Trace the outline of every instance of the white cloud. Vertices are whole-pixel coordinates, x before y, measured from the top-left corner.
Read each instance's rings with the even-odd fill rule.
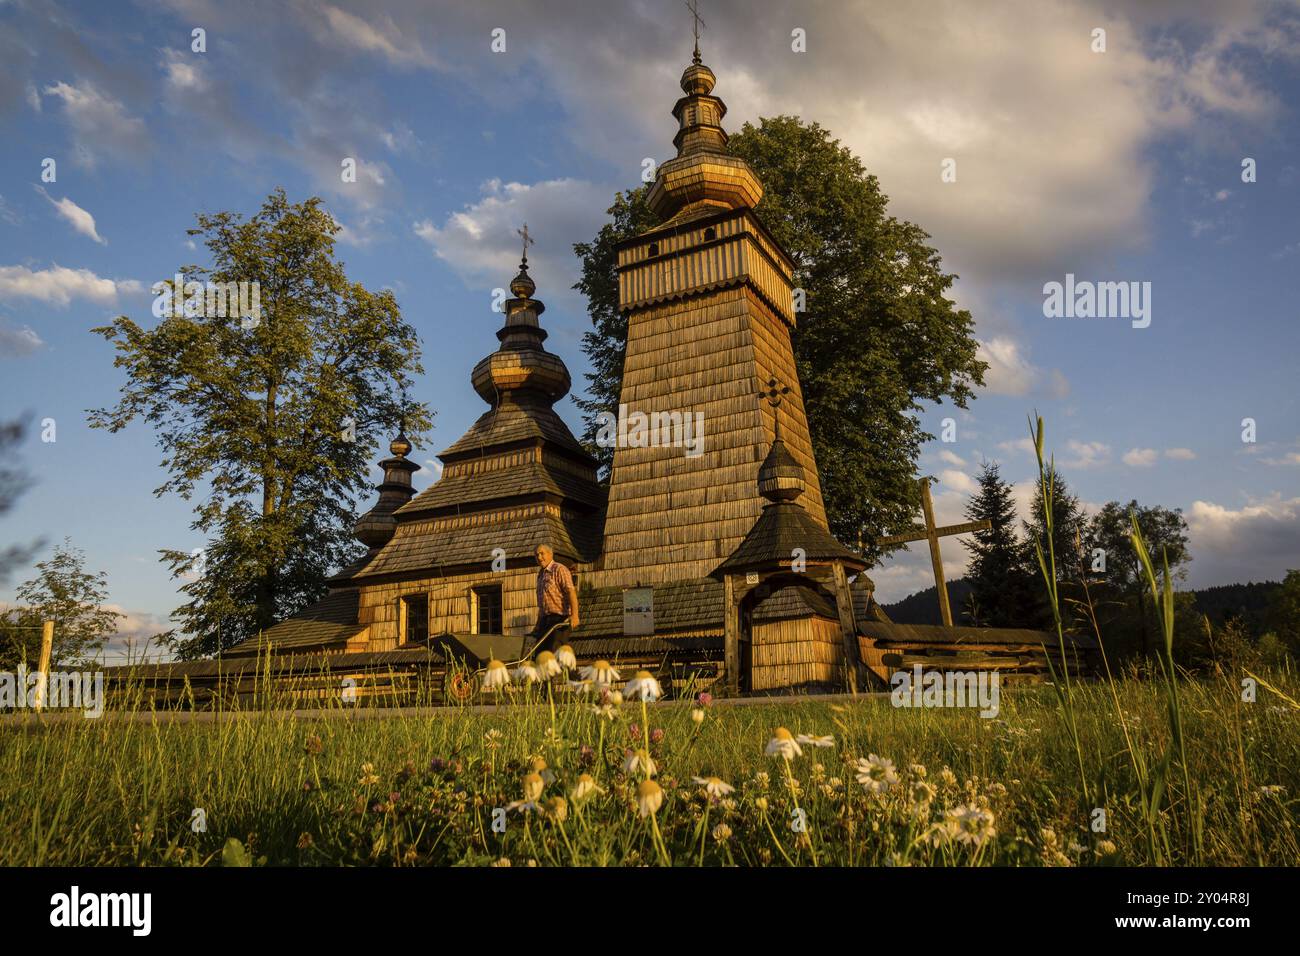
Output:
[[[13,358],[26,356],[42,347],[44,343],[38,334],[28,326],[14,326],[0,319],[0,358]]]
[[[978,482],[964,472],[954,469],[945,469],[939,476],[940,483],[947,488],[964,495],[974,494],[978,489]]]
[[[1267,498],[1251,500],[1243,507],[1236,509],[1197,499],[1188,511],[1189,541],[1193,557],[1191,574],[1195,587],[1254,580],[1280,579],[1288,569],[1300,567],[1300,497],[1285,498],[1276,493]]]
[[[143,284],[135,280],[117,280],[101,277],[87,269],[72,269],[56,265],[44,270],[33,271],[24,265],[0,266],[0,299],[13,298],[29,298],[66,308],[74,299],[83,299],[106,305],[114,303],[120,294],[133,294],[143,290]]]
[[[1109,462],[1111,449],[1107,444],[1100,442],[1082,442],[1071,438],[1067,443],[1067,449],[1071,456],[1063,461],[1063,467],[1083,469],[1102,466]]]
[[[389,16],[375,15],[372,22],[333,6],[325,6],[323,10],[328,36],[339,45],[366,53],[378,55],[397,66],[432,66],[436,62],[432,55],[425,51],[414,34],[402,30]]]
[[[1164,456],[1172,460],[1187,461],[1194,460],[1197,456],[1193,450],[1186,448],[1169,448],[1164,451]]]
[[[65,115],[73,131],[75,144],[74,163],[91,169],[97,165],[101,153],[106,153],[120,159],[135,159],[149,151],[150,144],[146,127],[142,120],[129,114],[123,103],[104,94],[87,82],[74,86],[64,81],[44,88],[45,95],[56,97],[63,101]]]
[[[66,197],[55,201],[43,187],[37,186],[37,190],[54,206],[60,216],[71,225],[75,231],[101,244],[107,245],[107,241],[98,234],[95,221],[93,215]]]
[[[1131,467],[1152,467],[1158,459],[1159,453],[1156,449],[1142,448],[1132,448],[1122,456],[1123,463]]]
[[[1276,466],[1293,466],[1300,465],[1300,452],[1289,452],[1279,457],[1269,457],[1260,459],[1266,464]]]
[[[538,287],[537,297],[543,300],[572,299],[571,285],[576,281],[578,264],[571,250],[574,242],[589,241],[598,229],[614,188],[568,178],[526,184],[493,179],[484,184],[480,200],[449,216],[439,225],[430,220],[413,223],[413,231],[467,281],[490,288],[505,287],[517,270],[521,249],[517,230],[526,222],[537,243],[529,248],[529,271]]]
[[[205,92],[209,85],[201,61],[203,54],[184,53],[174,48],[166,48],[161,51],[162,55],[160,65],[165,75],[164,81],[170,91],[192,91],[198,93]]]
[[[1035,392],[1056,399],[1063,399],[1069,395],[1069,382],[1058,368],[1047,372],[1033,365],[1019,343],[1007,336],[996,336],[988,340],[980,340],[978,344],[978,358],[990,364],[985,374],[985,388],[992,394],[1022,396]]]
[[[959,467],[965,467],[965,461],[960,457],[951,451],[946,449],[942,449],[938,451],[937,456],[943,462]]]
[[[1033,440],[1028,437],[1018,439],[1000,442],[997,447],[1002,451],[1008,453],[1013,452],[1017,452],[1031,456],[1035,456],[1035,445]]]

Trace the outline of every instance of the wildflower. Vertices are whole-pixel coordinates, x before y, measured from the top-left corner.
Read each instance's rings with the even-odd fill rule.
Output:
[[[928,805],[933,802],[937,792],[935,788],[925,781],[920,780],[913,783],[911,790],[911,797],[914,803]]]
[[[584,695],[588,693],[593,689],[593,685],[591,681],[568,681],[566,687],[575,694]]]
[[[1111,855],[1117,852],[1117,846],[1112,840],[1102,840],[1097,844],[1096,851],[1098,855],[1106,856]]]
[[[361,770],[363,775],[359,781],[359,785],[364,786],[368,786],[378,783],[380,780],[379,776],[374,773],[374,767],[372,763],[366,763],[361,766]]]
[[[665,731],[661,728],[654,728],[650,734],[650,739],[652,744],[657,744],[662,742],[665,736]]]
[[[755,801],[755,806],[761,811],[766,811],[768,807],[768,801],[766,797],[758,797]]]
[[[700,692],[697,697],[697,700],[700,706],[706,708],[711,705],[713,698],[711,694],[707,692]]]
[[[568,811],[568,803],[564,798],[557,795],[549,799],[545,805],[545,812],[547,816],[562,824],[567,819]]]
[[[705,711],[701,708],[694,708],[691,712],[691,720],[697,725],[701,725],[705,717]]]
[[[881,794],[899,781],[892,761],[870,753],[867,758],[858,760],[856,766],[857,775],[856,780],[871,794]]]
[[[642,749],[635,751],[628,751],[623,767],[625,773],[633,775],[640,771],[644,772],[647,776],[654,776],[657,770],[655,763],[646,750]]]
[[[510,858],[502,857],[490,865],[493,867],[509,867],[512,865],[509,859]]]
[[[946,765],[940,772],[940,777],[943,783],[948,786],[955,786],[957,781],[956,775]]]
[[[502,732],[496,728],[492,728],[484,733],[484,741],[486,746],[490,749],[494,749],[500,745],[500,741],[503,736]]]
[[[627,699],[634,700],[642,699],[652,702],[662,696],[662,690],[660,684],[648,670],[639,670],[623,689]]]
[[[731,838],[732,834],[731,828],[724,823],[718,823],[712,830],[712,836],[715,841],[719,843],[725,842]]]
[[[583,678],[592,681],[598,685],[609,685],[620,679],[618,671],[606,660],[597,660],[591,665],[582,668],[580,672]]]
[[[925,766],[920,764],[911,764],[909,767],[909,772],[914,776],[921,779],[925,779],[927,776],[927,770]]]
[[[644,818],[656,813],[661,807],[664,795],[661,787],[652,780],[647,779],[639,784],[637,790],[637,803],[640,816]]]
[[[725,797],[734,791],[734,787],[726,783],[716,776],[708,777],[694,777],[693,782],[698,785],[703,787],[708,795],[715,798]]]
[[[834,746],[834,740],[832,735],[821,736],[805,734],[800,734],[796,739],[799,744],[807,746],[811,746],[819,748],[825,748]]]
[[[300,850],[305,850],[311,848],[314,844],[314,840],[310,833],[304,832],[298,837],[297,848]]]
[[[592,712],[598,716],[613,721],[617,715],[617,711],[612,704],[606,702],[604,703],[591,705]]]
[[[945,812],[945,821],[949,826],[949,831],[957,842],[981,845],[990,838],[996,836],[993,812],[972,805],[964,804]]]
[[[770,780],[769,774],[765,771],[760,771],[755,774],[754,781],[760,788],[765,789],[769,786]]]
[[[513,678],[526,684],[537,682],[542,678],[538,670],[531,662],[525,662],[512,671]]]
[[[569,670],[573,670],[577,668],[577,663],[575,654],[573,649],[570,644],[565,644],[557,649],[554,656],[557,663],[563,668]]]
[[[548,679],[562,673],[562,668],[555,654],[548,650],[539,653],[536,658],[535,665],[538,672],[543,679]]]
[[[550,785],[556,779],[554,773],[550,771],[544,758],[539,756],[533,758],[531,762],[531,768],[532,772],[540,775],[546,785]]]
[[[509,685],[510,681],[510,674],[504,663],[493,658],[488,663],[482,686],[484,690],[499,690]]]
[[[766,747],[766,754],[770,756],[778,756],[788,761],[802,755],[802,750],[788,729],[779,726]]]
[[[323,745],[320,737],[316,735],[311,735],[306,738],[304,749],[306,753],[313,755],[320,755],[323,751]]]
[[[534,771],[522,777],[523,800],[512,802],[505,808],[509,811],[527,812],[539,809],[536,801],[541,797],[545,784],[542,776]]]
[[[571,792],[571,797],[576,801],[581,801],[594,794],[603,791],[596,783],[589,773],[582,773],[578,778]]]

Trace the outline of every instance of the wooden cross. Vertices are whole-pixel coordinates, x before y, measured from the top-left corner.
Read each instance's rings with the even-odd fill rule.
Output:
[[[695,43],[694,47],[693,62],[697,64],[701,62],[701,58],[698,44],[701,26],[707,26],[702,20],[699,15],[695,0],[686,0],[685,5],[692,14],[694,21],[694,25],[693,30]]]
[[[949,536],[991,529],[991,521],[983,520],[942,527],[935,526],[929,483],[929,478],[921,479],[922,501],[925,527],[912,532],[878,539],[877,545],[898,544],[928,539],[942,619],[945,626],[952,627],[953,621],[943,571],[939,540],[942,536]]]
[[[530,235],[526,221],[521,230],[516,230],[517,235],[521,236],[523,249],[522,260],[526,265],[527,259],[527,250],[530,245],[535,244],[535,240]]]

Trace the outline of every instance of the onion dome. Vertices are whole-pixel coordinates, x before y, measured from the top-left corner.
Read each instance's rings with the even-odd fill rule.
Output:
[[[765,459],[760,467],[758,475],[758,491],[767,501],[794,501],[802,495],[806,487],[804,470],[789,451],[780,436],[779,423],[778,419],[776,436]]]
[[[694,61],[682,74],[680,85],[685,95],[675,103],[672,111],[680,126],[674,140],[677,156],[661,165],[647,197],[648,204],[662,218],[685,219],[723,209],[757,206],[764,190],[756,175],[744,160],[729,153],[727,149],[728,136],[720,124],[727,108],[722,100],[711,94],[717,79],[711,69],[700,62],[697,46]]]
[[[548,333],[540,327],[539,317],[545,310],[544,303],[532,297],[537,287],[527,271],[526,254],[520,265],[520,271],[509,284],[513,297],[504,302],[505,324],[496,334],[502,346],[479,362],[472,371],[471,382],[479,396],[494,407],[510,392],[527,391],[539,393],[552,403],[567,394],[571,386],[571,379],[566,366],[559,357],[545,351],[543,343]]]
[[[384,481],[376,487],[381,496],[375,506],[358,520],[354,527],[354,535],[370,548],[372,552],[382,548],[393,536],[396,526],[395,511],[409,501],[414,493],[410,476],[421,467],[406,458],[413,446],[402,432],[390,444],[391,457],[381,461],[380,465],[384,470]]]

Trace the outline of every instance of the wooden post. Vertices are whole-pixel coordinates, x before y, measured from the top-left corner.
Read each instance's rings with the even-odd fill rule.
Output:
[[[922,481],[921,486],[924,521],[930,532],[928,539],[939,601],[942,622],[945,626],[952,627],[953,623],[946,583],[944,576],[939,541],[939,535],[934,533],[935,525],[929,481]]]
[[[733,696],[739,696],[740,679],[739,636],[740,625],[738,609],[735,599],[734,577],[729,574],[724,577],[724,664],[726,671],[728,693]]]
[[[49,670],[52,653],[52,646],[54,630],[54,620],[44,620],[42,627],[42,633],[41,648],[39,658],[39,670],[42,679],[36,688],[36,700],[34,710],[38,711],[42,710],[45,704],[46,691],[49,683]]]
[[[837,609],[843,638],[847,689],[853,695],[857,694],[857,673],[860,656],[857,644],[855,616],[852,595],[848,582],[845,568],[842,562],[836,560],[833,564],[833,571]]]

